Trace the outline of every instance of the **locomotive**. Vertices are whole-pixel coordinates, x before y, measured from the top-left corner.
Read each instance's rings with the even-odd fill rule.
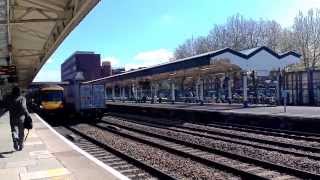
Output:
[[[54,114],[64,110],[65,105],[64,102],[64,88],[58,85],[47,85],[34,90],[30,92],[27,96],[28,101],[28,105],[35,110],[42,113],[50,114]]]

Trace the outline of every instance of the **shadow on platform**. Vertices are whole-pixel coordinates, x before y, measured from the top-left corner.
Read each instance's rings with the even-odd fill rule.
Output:
[[[4,156],[3,155],[7,154],[11,154],[15,152],[16,151],[7,151],[5,152],[0,152],[0,158],[7,158]]]

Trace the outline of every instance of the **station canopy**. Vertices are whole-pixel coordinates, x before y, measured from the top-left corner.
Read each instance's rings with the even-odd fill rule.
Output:
[[[20,86],[25,87],[30,84],[40,69],[55,50],[75,27],[95,6],[100,0],[0,0],[0,66],[12,65],[16,67],[17,77],[17,81]]]

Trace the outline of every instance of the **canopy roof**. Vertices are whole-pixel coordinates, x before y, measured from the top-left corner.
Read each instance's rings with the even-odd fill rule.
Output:
[[[212,64],[211,59],[220,55],[225,54],[231,54],[237,57],[241,58],[245,60],[249,60],[251,58],[256,54],[262,51],[268,52],[271,56],[276,58],[280,60],[289,56],[293,56],[299,58],[301,55],[293,51],[291,51],[279,54],[273,51],[269,48],[264,46],[259,47],[243,51],[237,51],[230,48],[226,48],[197,55],[164,63],[152,66],[131,71],[127,71],[123,73],[84,82],[84,84],[97,83],[107,83],[126,80],[129,79],[145,77],[152,76],[165,73],[169,73],[188,69],[192,69],[200,67],[208,66]],[[218,73],[232,71],[238,68],[238,65],[234,66],[230,63],[221,63],[214,64],[216,68],[210,67],[211,71]]]
[[[35,76],[50,56],[66,37],[75,27],[91,10],[100,0],[16,0],[0,0],[0,65],[6,65],[9,63],[16,66],[17,70],[18,85],[25,87],[31,83]]]

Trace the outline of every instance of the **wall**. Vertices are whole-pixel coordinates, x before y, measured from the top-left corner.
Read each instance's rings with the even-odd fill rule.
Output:
[[[101,63],[99,54],[77,54],[75,55],[76,57],[77,71],[82,71],[86,80],[91,80],[96,79],[100,77],[100,65]]]

